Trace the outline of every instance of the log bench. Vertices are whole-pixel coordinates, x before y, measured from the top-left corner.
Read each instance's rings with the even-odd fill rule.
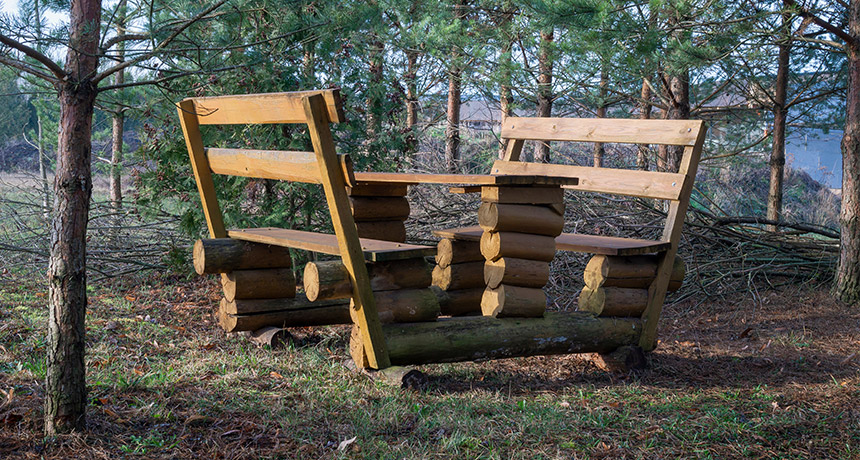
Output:
[[[501,137],[506,146],[504,158],[494,163],[491,174],[541,174],[556,177],[577,177],[579,182],[562,188],[584,192],[646,198],[668,201],[668,211],[661,239],[655,240],[571,233],[561,233],[554,237],[555,250],[595,254],[585,270],[585,287],[579,297],[579,309],[599,316],[635,318],[642,319],[643,331],[637,342],[646,352],[656,347],[656,327],[667,291],[679,288],[684,272],[683,261],[676,255],[686,210],[688,206],[706,131],[702,121],[684,120],[580,119],[507,117],[503,123]],[[684,147],[678,173],[618,169],[524,162],[519,161],[525,141],[554,141],[671,145]],[[450,242],[445,244],[478,245],[484,251],[486,242],[504,238],[513,239],[500,222],[501,206],[479,217],[480,226],[437,230],[432,233]],[[525,265],[512,258],[502,269],[488,257],[484,269],[485,279],[500,278],[516,286],[531,286]],[[456,193],[481,192],[482,210],[490,203],[539,203],[535,197],[520,193],[503,199],[496,189],[469,187],[451,189]],[[517,231],[516,222],[510,222],[508,231]]]

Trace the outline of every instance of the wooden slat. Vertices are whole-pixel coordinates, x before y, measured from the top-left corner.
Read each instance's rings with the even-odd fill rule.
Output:
[[[305,250],[330,255],[340,255],[336,235],[268,227],[262,228],[232,229],[227,232],[228,237],[241,240]],[[436,255],[436,247],[409,244],[370,239],[360,239],[360,244],[365,260],[375,262],[379,261],[398,260]]]
[[[626,143],[641,144],[676,145],[690,146],[694,145],[703,126],[703,122],[699,120],[648,120],[618,119],[532,118],[507,117],[503,123],[501,137],[506,139],[556,141]],[[509,154],[506,159],[517,160]]]
[[[324,90],[322,91],[308,91],[224,96],[212,97],[190,98],[185,100],[193,104],[193,110],[198,116],[200,125],[231,124],[303,123],[307,122],[302,102],[302,97],[319,94],[324,97],[329,118],[333,122],[343,122],[345,119],[340,98],[339,90]]]
[[[188,101],[178,103],[177,108],[193,171],[201,200],[208,229],[212,238],[226,238],[226,231],[217,199],[210,167],[204,151],[198,120],[194,113],[192,104]]]
[[[322,181],[315,153],[310,152],[216,148],[206,148],[206,154],[212,172],[216,174],[293,181],[318,184]],[[347,185],[354,183],[351,160],[348,155],[337,155]]]
[[[309,134],[316,154],[325,195],[336,236],[341,259],[348,272],[352,286],[353,318],[358,326],[369,368],[382,369],[391,366],[378,312],[357,231],[346,192],[346,186],[337,156],[329,125],[330,121],[323,96],[319,95],[305,96],[302,101]]]
[[[556,237],[556,249],[563,251],[582,252],[596,254],[625,256],[657,253],[668,250],[672,244],[668,242],[628,238],[612,237],[570,233],[564,233]],[[480,241],[483,231],[479,226],[436,230],[432,232],[436,237],[468,241]]]
[[[430,184],[458,184],[481,185],[578,185],[578,179],[574,177],[554,177],[543,175],[472,175],[401,173],[355,172],[355,178],[357,182],[379,183]]]
[[[673,173],[615,169],[539,163],[530,163],[514,161],[495,161],[491,170],[492,174],[504,175],[508,174],[541,175],[579,178],[578,185],[567,185],[563,187],[573,190],[616,194],[657,199],[677,200],[682,190],[686,178],[684,174]]]

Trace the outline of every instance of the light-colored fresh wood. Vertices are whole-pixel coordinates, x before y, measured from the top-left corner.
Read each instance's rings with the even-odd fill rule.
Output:
[[[385,221],[358,221],[355,223],[357,228],[358,234],[360,238],[387,241],[397,243],[404,243],[406,239],[406,231],[404,222],[401,220],[387,220]]]
[[[662,240],[672,243],[670,247],[661,257],[657,271],[657,275],[649,290],[648,305],[642,315],[643,329],[639,345],[644,351],[652,351],[656,345],[657,326],[664,302],[676,255],[698,165],[706,133],[705,126],[701,125],[695,145],[685,148],[679,170],[686,177],[679,201],[670,202]]]
[[[463,194],[480,193],[482,188],[481,186],[457,186],[453,187],[449,187],[449,193],[458,194]]]
[[[480,251],[480,245],[478,242],[454,240],[445,238],[439,241],[437,245],[436,262],[439,267],[446,268],[448,265],[468,262],[484,261],[484,258]]]
[[[592,288],[585,286],[578,297],[578,310],[590,312],[602,316],[609,316],[636,317],[640,316],[646,307],[648,299],[648,290],[639,288],[604,287]]]
[[[291,334],[285,329],[277,327],[268,326],[249,332],[248,339],[253,343],[260,347],[264,347],[267,346],[273,349],[281,349],[287,346],[292,340]]]
[[[503,159],[507,161],[519,161],[524,144],[522,139],[508,139]]]
[[[237,299],[256,299],[287,298],[296,297],[296,282],[295,275],[291,268],[273,268],[266,269],[235,270],[222,276],[222,285],[225,298],[229,301]]]
[[[483,274],[485,285],[490,288],[495,288],[503,283],[507,285],[538,288],[542,288],[547,284],[549,277],[549,262],[514,258],[505,258],[485,262]]]
[[[537,205],[503,204],[488,202],[483,202],[480,207],[478,213],[479,226],[486,232],[516,232],[552,236],[557,236],[563,231],[564,218],[549,207]]]
[[[385,197],[395,197],[406,196],[408,192],[408,184],[365,183],[358,183],[346,188],[349,196]]]
[[[311,152],[215,148],[206,148],[205,153],[212,172],[218,174],[320,184],[321,180],[315,154]],[[348,155],[337,155],[337,162],[340,166],[346,184],[354,183],[352,161]]]
[[[357,221],[402,221],[408,219],[410,212],[410,206],[408,200],[404,197],[350,197],[350,203],[354,219]]]
[[[539,163],[496,161],[490,171],[494,174],[518,174],[529,175],[544,174],[552,176],[575,177],[579,179],[579,183],[575,185],[563,186],[571,190],[616,194],[620,195],[658,199],[675,200],[679,197],[686,179],[683,174],[660,172],[631,170]]]
[[[427,287],[432,283],[431,267],[424,258],[415,258],[405,260],[373,263],[368,265],[371,288],[376,291],[423,288]],[[307,296],[310,301],[350,298],[352,293],[352,288],[347,270],[339,260],[310,262],[305,266],[304,275],[304,288]]]
[[[292,261],[289,249],[283,247],[237,240],[229,238],[218,238],[216,239],[204,239],[196,241],[193,247],[193,263],[196,273],[201,274],[224,273],[236,270],[275,268],[288,268],[292,266]]]
[[[423,184],[458,184],[481,185],[507,185],[511,186],[520,185],[577,185],[579,179],[567,177],[551,177],[543,175],[468,175],[446,174],[398,173],[372,172],[355,172],[355,180],[359,182],[380,183]]]
[[[546,308],[546,296],[542,289],[501,284],[496,288],[487,288],[482,297],[481,306],[483,315],[495,317],[542,317]]]
[[[614,256],[596,255],[587,263],[583,276],[586,286],[592,288],[607,287],[648,288],[655,279],[659,257],[655,255],[629,256]],[[676,256],[673,266],[668,287],[669,292],[674,291],[681,287],[685,274],[685,263],[681,257]]]
[[[484,286],[483,275],[483,268],[484,262],[477,261],[449,265],[444,268],[438,265],[433,269],[432,276],[432,284],[444,290],[453,290],[475,288]]]
[[[406,289],[374,292],[379,320],[383,323],[403,323],[429,321],[435,321],[440,314],[440,307],[438,299],[434,291],[428,288],[421,289]],[[358,324],[358,312],[352,307],[350,311],[354,323]]]
[[[227,236],[220,208],[218,204],[210,167],[205,154],[199,127],[199,121],[192,101],[186,100],[178,103],[177,108],[191,163],[209,233],[212,238],[223,238]]]
[[[503,123],[501,137],[505,139],[555,141],[648,144],[693,146],[697,142],[698,134],[703,128],[703,122],[699,120],[648,120],[626,119],[575,118],[507,117]]]
[[[611,255],[629,255],[652,254],[667,250],[672,245],[668,242],[628,238],[612,237],[570,233],[563,233],[555,238],[556,250]],[[485,232],[478,226],[434,230],[433,234],[438,237],[466,241],[481,241]]]
[[[334,145],[329,126],[330,121],[323,96],[315,95],[303,98],[303,104],[308,126],[308,131],[319,163],[323,186],[337,240],[340,255],[344,265],[350,273],[350,278],[353,288],[353,313],[360,328],[369,366],[378,369],[389,367],[390,363],[373,294],[371,289],[364,256],[345,190],[346,184],[338,164]]]
[[[587,313],[572,312],[547,313],[543,318],[519,318],[465,317],[442,319],[436,322],[404,324],[388,324],[383,326],[390,357],[393,365],[411,365],[446,362],[477,361],[513,357],[595,352],[610,352],[624,345],[635,345],[639,338],[641,327],[639,318],[599,318]]]
[[[193,103],[192,110],[198,115],[201,125],[234,124],[306,123],[307,119],[302,103],[303,96],[320,95],[324,98],[329,121],[337,123],[345,120],[338,89],[327,90],[222,96],[185,99],[183,103]]]
[[[487,202],[510,204],[563,204],[564,190],[558,187],[508,187],[486,186],[482,187],[481,196],[482,201]]]
[[[509,232],[484,232],[480,240],[481,251],[486,260],[494,261],[500,258],[507,257],[549,262],[553,259],[556,251],[556,243],[554,237],[548,236]]]
[[[485,288],[483,287],[447,291],[435,286],[431,286],[431,288],[437,296],[442,314],[452,316],[475,314],[481,314],[481,301]]]
[[[286,229],[265,227],[259,228],[232,230],[228,232],[229,236],[236,239],[299,249],[331,255],[339,255],[340,251],[336,236],[332,235]],[[362,239],[360,248],[363,252],[366,260],[373,261],[398,260],[435,255],[434,247],[367,239]]]

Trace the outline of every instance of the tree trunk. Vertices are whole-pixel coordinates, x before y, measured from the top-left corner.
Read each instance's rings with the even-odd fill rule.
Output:
[[[370,79],[367,90],[367,112],[366,141],[368,145],[372,145],[377,141],[381,130],[382,104],[382,88],[384,57],[384,45],[378,38],[374,37],[374,40],[370,43],[371,51],[369,69]]]
[[[96,89],[89,79],[97,70],[101,0],[73,0],[70,7],[70,37],[65,67],[68,77],[58,84],[61,112],[60,116],[56,174],[54,182],[55,196],[48,275],[50,304],[49,313],[45,399],[45,435],[52,436],[85,428],[86,389],[84,351],[85,344],[86,282],[86,233],[92,185],[91,174],[91,131]]]
[[[447,105],[446,146],[445,154],[446,162],[446,168],[449,173],[454,173],[458,172],[458,168],[460,152],[460,119],[461,97],[461,70],[457,61],[461,58],[455,51],[451,56],[452,61],[449,71],[449,85]]]
[[[781,216],[783,197],[783,186],[785,162],[785,152],[787,109],[786,105],[790,58],[791,43],[790,24],[791,19],[789,13],[782,13],[783,31],[778,48],[778,66],[773,103],[773,114],[774,118],[772,151],[769,163],[770,171],[770,179],[767,206],[767,220],[779,221]],[[768,231],[777,231],[777,226],[768,226]]]
[[[835,281],[834,294],[840,300],[851,305],[860,306],[860,0],[850,0],[848,32],[855,41],[846,45],[848,64],[848,93],[846,99],[846,124],[842,141],[843,167],[842,195],[840,219],[841,238],[840,243],[840,258]]]
[[[50,187],[47,176],[47,159],[44,147],[44,140],[42,128],[42,116],[37,114],[37,146],[39,161],[39,170],[41,179],[42,193],[42,201],[43,217],[47,220],[50,216],[51,202],[50,191]]]
[[[599,86],[599,106],[597,107],[596,114],[597,118],[606,118],[606,103],[608,84],[608,76],[605,64],[601,66],[601,70]],[[598,142],[593,144],[593,161],[594,167],[602,167],[605,153],[604,143]]]
[[[639,118],[643,120],[647,120],[651,118],[652,106],[650,102],[652,95],[651,86],[649,77],[644,77],[643,79],[640,97],[641,100]],[[648,145],[643,144],[639,144],[637,151],[637,168],[641,170],[649,170],[649,162],[650,150]]]
[[[513,42],[510,40],[505,40],[501,51],[500,64],[501,68],[500,101],[501,123],[504,124],[505,119],[512,115],[512,106],[513,102],[512,93],[511,70],[512,62],[511,55]],[[507,141],[500,138],[500,142],[498,154],[498,158],[503,159],[507,148]]]
[[[405,152],[407,156],[407,159],[411,159],[418,150],[418,143],[416,130],[418,111],[417,76],[419,52],[412,50],[406,50],[407,62],[407,71],[404,77],[406,81],[406,127],[407,131]]]
[[[664,85],[664,92],[670,109],[665,114],[665,118],[673,120],[689,119],[690,112],[689,95],[689,70],[686,69],[674,75],[666,75],[668,86]],[[658,159],[658,171],[677,172],[679,168],[681,159],[683,155],[683,146],[672,146],[662,145],[659,148]]]
[[[110,198],[113,209],[118,212],[122,207],[122,171],[123,149],[124,115],[122,105],[112,115],[112,153],[110,167]],[[121,36],[125,35],[126,9],[127,0],[120,0],[117,10],[117,35]],[[117,62],[123,62],[125,53],[125,42],[121,41],[117,45]],[[122,85],[124,82],[124,70],[119,70],[114,77],[114,85]]]
[[[553,95],[552,94],[552,79],[553,65],[551,53],[551,45],[554,39],[554,32],[551,28],[549,31],[540,31],[540,39],[538,61],[539,59],[538,94],[537,96],[538,104],[536,117],[550,117],[552,112]],[[534,158],[535,162],[549,163],[550,159],[550,149],[549,142],[542,142],[538,141],[535,146]]]

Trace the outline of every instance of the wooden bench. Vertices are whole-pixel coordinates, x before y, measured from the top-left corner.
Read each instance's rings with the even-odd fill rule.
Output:
[[[581,252],[611,256],[636,256],[656,253],[656,273],[647,290],[647,302],[641,315],[645,327],[638,342],[645,351],[653,349],[656,342],[656,328],[672,273],[684,219],[688,205],[706,132],[703,122],[694,120],[573,119],[509,117],[504,121],[501,136],[507,145],[504,159],[495,162],[491,170],[492,174],[542,175],[579,178],[578,184],[563,186],[569,190],[665,200],[669,201],[668,212],[661,239],[650,240],[569,233],[564,233],[555,238],[557,250]],[[524,141],[558,141],[670,145],[683,146],[684,150],[679,172],[675,173],[520,162]],[[434,232],[438,237],[469,241],[479,241],[483,233],[481,226],[440,230]],[[455,192],[468,192],[476,190],[459,189]]]

